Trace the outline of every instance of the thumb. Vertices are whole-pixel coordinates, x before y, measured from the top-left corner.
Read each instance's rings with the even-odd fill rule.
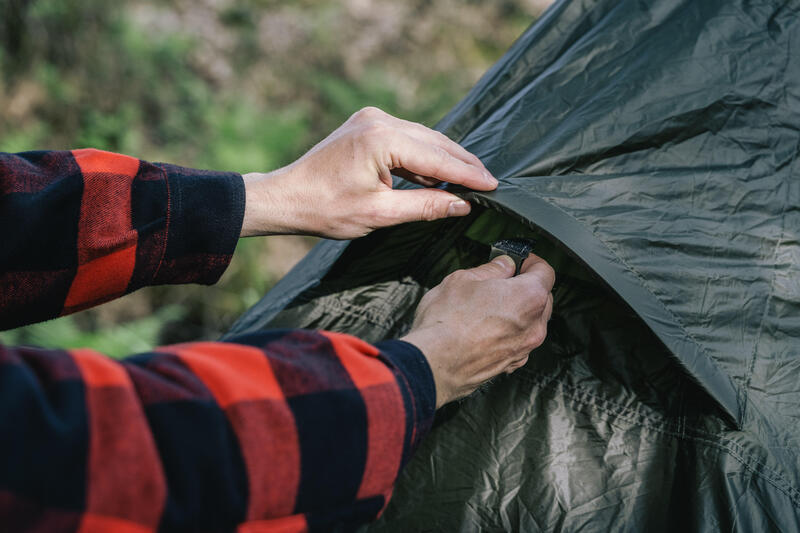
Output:
[[[503,255],[495,258],[489,262],[474,268],[465,270],[465,274],[468,274],[477,281],[483,281],[491,279],[505,279],[510,278],[514,275],[516,268],[515,264],[512,258],[507,255]]]
[[[392,224],[417,221],[430,221],[451,216],[464,216],[470,212],[470,204],[456,196],[450,193],[437,189],[429,189],[399,190],[386,191],[383,201],[382,210]]]

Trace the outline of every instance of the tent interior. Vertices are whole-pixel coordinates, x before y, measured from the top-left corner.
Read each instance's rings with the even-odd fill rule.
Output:
[[[300,293],[261,328],[313,328],[348,333],[371,342],[400,337],[410,329],[419,298],[452,271],[486,262],[491,243],[504,238],[523,237],[536,240],[535,252],[553,266],[557,273],[553,314],[545,343],[534,352],[527,365],[510,375],[501,375],[467,398],[439,409],[433,430],[404,471],[387,510],[371,530],[388,531],[479,529],[486,530],[527,530],[543,520],[563,520],[567,509],[597,512],[597,503],[613,485],[631,505],[655,504],[665,512],[674,507],[664,501],[691,498],[686,486],[704,487],[679,480],[680,476],[696,475],[694,454],[677,444],[688,420],[716,431],[725,426],[724,413],[645,324],[603,281],[561,244],[535,226],[493,209],[477,206],[465,219],[410,224],[382,230],[352,242],[318,284]],[[676,494],[664,494],[637,482],[640,473],[656,466],[666,486],[676,487]],[[650,431],[676,436],[675,440],[649,440]],[[567,477],[541,483],[558,471]],[[654,525],[665,518],[649,514]]]

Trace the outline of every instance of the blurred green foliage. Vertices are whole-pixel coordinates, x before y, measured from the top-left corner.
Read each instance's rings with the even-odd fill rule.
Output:
[[[291,162],[362,106],[375,105],[391,113],[431,125],[456,103],[489,65],[498,58],[541,9],[542,1],[411,1],[402,3],[372,0],[278,2],[270,0],[181,0],[110,2],[98,0],[6,0],[0,3],[0,104],[5,111],[0,118],[0,151],[94,147],[187,166],[248,172],[270,170]],[[248,307],[257,301],[314,242],[311,238],[243,240],[224,278],[214,287],[153,287],[77,315],[0,334],[0,342],[60,346],[88,346],[119,356],[160,343],[217,337]]]

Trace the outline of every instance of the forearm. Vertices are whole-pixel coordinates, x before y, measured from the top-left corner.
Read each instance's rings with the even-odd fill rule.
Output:
[[[239,174],[198,171],[169,165],[148,163],[131,157],[94,150],[77,150],[70,152],[30,152],[19,154],[0,154],[0,226],[4,233],[0,256],[0,330],[69,313],[109,300],[147,285],[167,283],[214,283],[227,266],[239,235],[244,207],[244,188]]]
[[[24,523],[30,510],[42,518],[64,511],[77,522],[91,520],[98,526],[137,525],[144,529],[232,529],[239,523],[274,520],[322,531],[370,520],[384,507],[401,467],[428,430],[433,413],[433,382],[423,357],[409,345],[392,342],[375,347],[345,335],[293,330],[258,334],[236,339],[235,343],[198,343],[172,346],[116,362],[90,350],[57,351],[0,347],[0,434],[14,437],[0,440],[0,523]]]

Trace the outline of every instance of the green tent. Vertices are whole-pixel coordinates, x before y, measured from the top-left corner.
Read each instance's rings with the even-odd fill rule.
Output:
[[[800,0],[563,0],[550,7],[437,127],[480,157],[501,181],[497,191],[482,194],[451,188],[480,207],[466,218],[388,228],[351,242],[324,241],[233,327],[231,334],[278,327],[320,328],[351,333],[372,342],[401,335],[409,328],[417,301],[449,272],[486,261],[492,241],[512,237],[535,237],[536,251],[553,265],[558,277],[548,339],[521,371],[494,380],[469,398],[441,409],[432,431],[401,476],[388,509],[368,531],[720,531],[800,531],[800,37]]]

